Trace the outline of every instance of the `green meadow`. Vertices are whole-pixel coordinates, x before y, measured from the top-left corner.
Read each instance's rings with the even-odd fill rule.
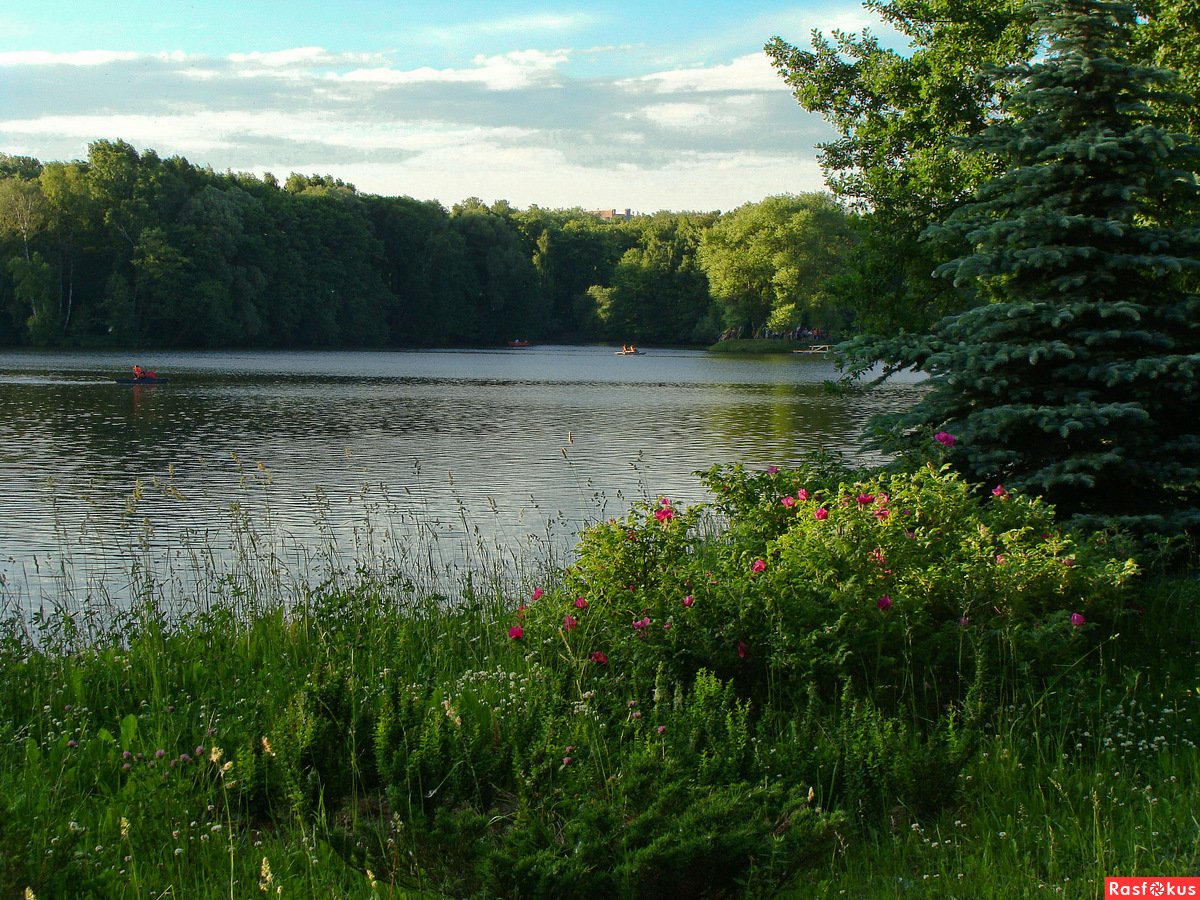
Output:
[[[818,458],[797,469],[750,472],[730,465],[703,474],[711,500],[684,509],[661,497],[584,530],[569,563],[524,566],[515,579],[483,566],[440,594],[413,561],[325,574],[282,591],[257,589],[273,579],[218,578],[190,602],[168,604],[144,570],[130,604],[80,602],[8,616],[0,640],[0,894],[15,897],[858,897],[1099,896],[1105,875],[1196,875],[1200,857],[1194,786],[1200,782],[1200,685],[1192,630],[1200,593],[1190,571],[1128,536],[1064,531],[1049,506],[996,485],[970,485],[934,462],[907,472],[849,471]]]

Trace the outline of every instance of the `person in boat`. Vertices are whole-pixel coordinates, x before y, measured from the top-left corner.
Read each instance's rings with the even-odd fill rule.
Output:
[[[133,375],[134,379],[141,379],[147,376],[146,375],[145,372],[141,366],[136,364],[132,366]]]

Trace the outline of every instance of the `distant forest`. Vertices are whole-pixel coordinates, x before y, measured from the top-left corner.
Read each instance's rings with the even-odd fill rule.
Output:
[[[860,241],[857,219],[825,194],[772,197],[728,211],[605,217],[580,209],[552,210],[467,199],[448,210],[437,202],[365,194],[333,177],[292,174],[281,184],[275,177],[218,171],[106,139],[90,144],[86,161],[48,162],[0,154],[0,345],[50,347],[382,347],[492,345],[514,340],[573,342],[607,341],[705,345],[722,337],[849,329],[859,314],[842,270]]]

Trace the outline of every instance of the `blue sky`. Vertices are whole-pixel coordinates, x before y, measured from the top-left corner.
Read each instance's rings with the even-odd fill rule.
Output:
[[[219,170],[335,175],[367,192],[438,200],[448,206],[472,196],[519,206],[696,210],[728,209],[769,195],[822,189],[813,145],[831,135],[823,121],[802,111],[761,50],[773,34],[807,47],[810,30],[879,28],[855,0],[804,0],[800,2],[489,2],[253,0],[158,0],[45,0],[0,6],[0,152],[52,160],[85,158],[88,141],[117,138]]]

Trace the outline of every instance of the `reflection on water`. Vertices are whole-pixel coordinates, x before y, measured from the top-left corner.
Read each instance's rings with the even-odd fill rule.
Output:
[[[804,357],[724,358],[694,351],[653,351],[639,357],[616,357],[609,348],[533,348],[501,351],[304,353],[175,353],[137,360],[171,378],[167,385],[116,385],[131,361],[115,354],[0,354],[0,509],[6,521],[0,540],[1,588],[28,606],[46,595],[92,591],[98,583],[119,602],[135,589],[128,572],[164,568],[184,586],[227,568],[230,558],[268,552],[302,567],[331,552],[330,566],[386,555],[421,553],[433,569],[461,563],[486,544],[514,558],[552,545],[560,551],[582,523],[624,511],[633,499],[666,494],[680,502],[704,499],[695,471],[735,460],[751,467],[790,463],[817,449],[851,452],[870,413],[911,403],[918,388],[905,384],[867,395],[837,395],[822,387],[835,373],[825,361]]]

